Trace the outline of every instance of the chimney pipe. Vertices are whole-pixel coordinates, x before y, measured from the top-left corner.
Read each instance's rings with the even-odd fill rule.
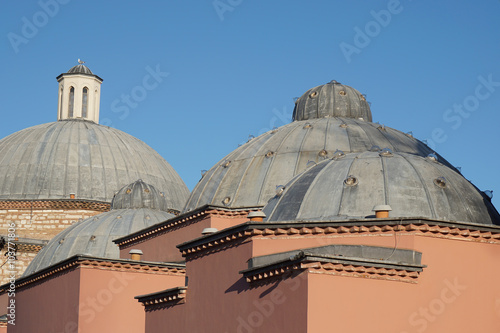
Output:
[[[129,251],[130,257],[130,259],[136,261],[140,261],[143,254],[143,252],[141,250],[137,249],[133,249]]]
[[[376,205],[373,209],[374,212],[375,210],[375,217],[378,218],[388,218],[389,216],[389,211],[393,210],[392,209],[389,205]]]
[[[260,211],[252,211],[247,215],[247,219],[248,217],[250,221],[257,222],[262,222],[266,215],[264,212]]]

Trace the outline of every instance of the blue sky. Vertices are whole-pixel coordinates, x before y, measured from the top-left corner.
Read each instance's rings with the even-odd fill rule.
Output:
[[[76,1],[66,0],[18,1],[2,1],[0,17],[2,80],[0,80],[1,106],[0,138],[26,127],[57,120],[57,83],[55,77],[77,64],[77,58],[83,59],[91,70],[104,79],[101,102],[101,122],[136,136],[157,150],[177,171],[191,190],[200,178],[200,170],[209,168],[249,137],[290,122],[294,99],[310,88],[334,79],[364,92],[372,104],[373,120],[405,132],[412,131],[417,139],[425,140],[453,164],[462,168],[462,174],[481,189],[495,191],[494,204],[500,206],[499,148],[500,138],[500,1],[379,1],[219,0],[165,1]],[[161,73],[159,85],[130,107],[120,98],[138,87],[151,69]]]

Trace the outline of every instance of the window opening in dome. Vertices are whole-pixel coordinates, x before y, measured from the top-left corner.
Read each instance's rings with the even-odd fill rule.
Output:
[[[303,129],[313,128],[312,127],[312,125],[310,123],[306,123],[303,127]]]
[[[345,155],[345,154],[342,150],[338,150],[338,148],[333,154],[332,160],[333,159],[339,159],[344,157]]]
[[[484,194],[491,200],[493,197],[493,190],[487,190],[483,191]]]
[[[281,195],[285,189],[285,186],[281,185],[277,185],[279,186],[276,186],[276,195],[277,197],[281,196]]]
[[[339,95],[344,96],[346,95],[346,92],[344,90],[340,90],[342,91],[339,91]]]
[[[371,152],[380,152],[381,150],[381,148],[379,146],[375,145],[373,145],[370,149]]]
[[[363,95],[360,95],[361,100],[366,101],[366,94],[361,94]]]
[[[328,155],[328,151],[324,149],[322,150],[317,154],[322,157],[326,157]]]
[[[351,175],[350,175],[344,180],[344,184],[348,186],[354,186],[358,184],[358,179],[355,177]]]
[[[88,95],[88,88],[86,87],[83,88],[82,101],[82,117],[86,118],[87,117],[87,113]]]
[[[265,154],[266,158],[269,158],[273,156],[274,154],[274,152],[273,151],[269,151]]]
[[[393,155],[392,150],[389,148],[383,148],[381,152],[379,154],[380,156],[387,157],[392,157]]]
[[[410,131],[405,134],[409,137],[413,137],[413,133],[414,132]]]
[[[434,180],[434,184],[439,187],[442,188],[446,188],[446,179],[443,177],[439,177],[435,179]]]
[[[432,161],[437,162],[438,160],[438,158],[436,154],[435,153],[431,153],[427,155],[427,158]]]
[[[316,92],[312,92],[309,96],[311,98],[315,98],[318,94],[318,92],[314,91]]]
[[[341,123],[343,124],[339,125],[339,127],[343,128],[347,128],[349,126],[345,123]]]
[[[231,199],[230,197],[225,197],[222,201],[222,202],[224,205],[228,205],[230,203]]]
[[[229,160],[225,161],[222,165],[224,168],[226,168],[230,166],[231,162],[232,161]]]
[[[74,100],[74,87],[72,87],[71,86],[69,95],[68,110],[68,116],[69,118],[73,118],[73,114]]]
[[[146,193],[149,193],[150,191],[150,190],[146,188],[147,189],[144,189],[145,194]]]

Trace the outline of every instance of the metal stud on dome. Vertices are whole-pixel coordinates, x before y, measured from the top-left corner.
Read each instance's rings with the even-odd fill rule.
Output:
[[[391,149],[389,148],[383,148],[379,154],[379,156],[386,157],[392,157],[393,155],[393,153]]]
[[[328,151],[324,149],[322,150],[317,154],[321,157],[326,158],[328,154]]]
[[[285,189],[285,186],[283,185],[279,185],[277,186],[276,187],[276,195],[277,197],[281,196],[281,195]]]
[[[339,159],[344,157],[345,155],[345,154],[342,150],[338,150],[338,148],[333,154],[332,160],[333,159]]]
[[[231,201],[231,199],[228,195],[228,197],[225,197],[222,201],[223,204],[227,206]]]
[[[344,180],[344,184],[348,186],[356,186],[358,183],[358,179],[355,177],[351,175],[350,175]]]
[[[438,160],[438,158],[436,154],[435,153],[431,153],[427,155],[427,159],[432,160],[430,161],[437,162]]]
[[[445,178],[446,177],[439,177],[435,179],[434,180],[434,184],[439,187],[442,188],[446,188],[447,184],[447,182]]]

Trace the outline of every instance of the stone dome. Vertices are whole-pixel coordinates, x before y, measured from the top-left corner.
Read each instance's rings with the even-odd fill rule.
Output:
[[[86,66],[82,64],[79,64],[69,69],[67,73],[78,74],[83,74],[94,75],[92,71]]]
[[[488,225],[500,225],[500,216],[486,196],[457,172],[436,161],[435,157],[422,157],[409,154],[385,151],[344,154],[313,166],[289,182],[281,193],[277,193],[264,209],[268,221],[316,220],[314,221],[374,217],[373,209],[375,205],[390,205],[392,209],[390,216],[394,218],[403,217],[422,217],[450,221],[469,222]]]
[[[189,191],[179,175],[157,152],[140,140],[119,130],[97,124],[91,121],[72,119],[38,125],[16,132],[0,140],[0,200],[69,199],[72,192],[79,199],[110,202],[117,190],[138,179],[153,184],[164,194],[169,208],[177,210],[182,209],[189,195]]]
[[[293,120],[298,121],[305,120],[328,117],[337,117],[352,118],[372,122],[372,116],[370,107],[364,95],[352,87],[342,84],[336,81],[332,81],[326,84],[312,88],[302,95],[296,102],[293,114]]]
[[[323,160],[333,157],[336,151],[341,149],[344,153],[359,152],[389,148],[394,151],[426,156],[434,152],[428,146],[412,137],[397,130],[377,124],[350,118],[329,117],[302,121],[296,121],[263,134],[239,147],[216,164],[204,175],[192,192],[184,211],[192,210],[205,204],[222,205],[235,208],[240,207],[263,206],[274,196],[276,186],[285,184],[298,174],[305,170],[308,163],[318,163]],[[452,167],[444,158],[437,156],[442,163]]]
[[[112,210],[83,220],[72,225],[57,235],[40,251],[27,268],[23,276],[26,276],[77,254],[81,254],[114,259],[120,258],[118,246],[112,242],[113,240],[172,218],[174,215],[155,207],[161,202],[161,194],[156,188],[139,180],[123,188],[114,197]],[[134,199],[126,199],[122,196],[128,196]]]

